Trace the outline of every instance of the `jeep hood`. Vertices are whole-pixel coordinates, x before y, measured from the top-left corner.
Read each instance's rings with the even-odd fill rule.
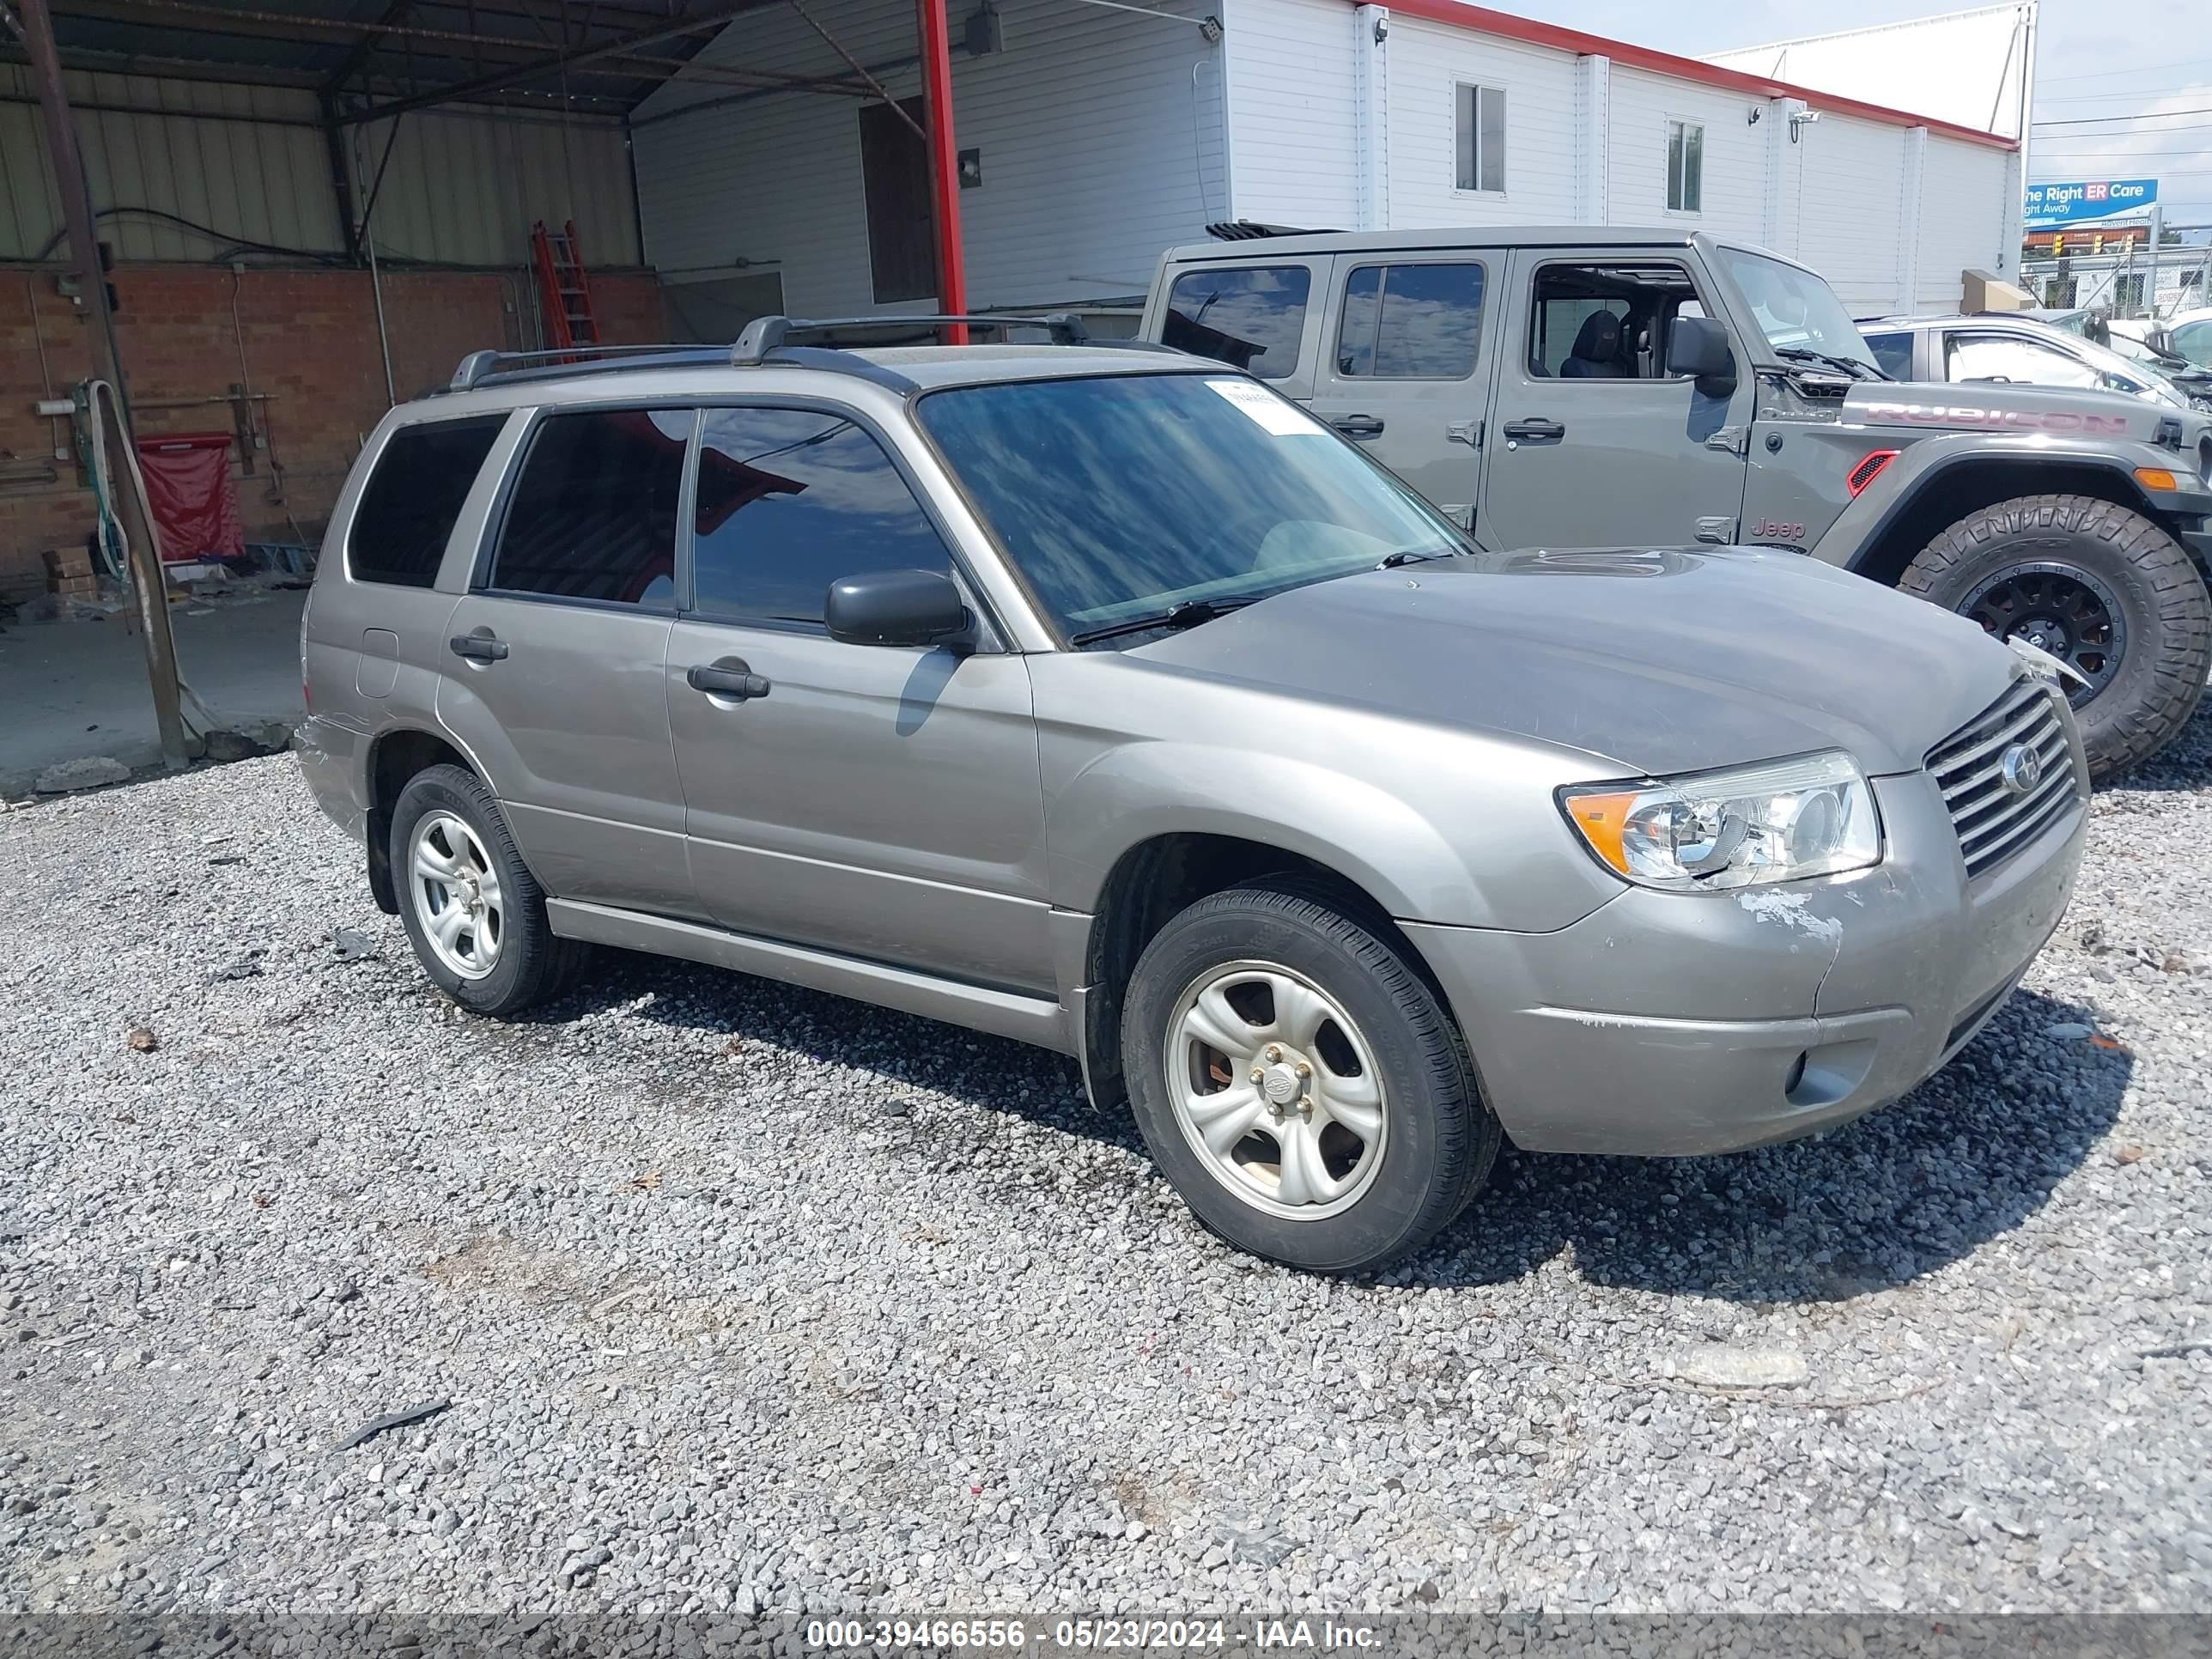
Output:
[[[1863,382],[1853,385],[1843,401],[1843,422],[1869,427],[2040,434],[2054,437],[2094,438],[2154,441],[2161,424],[2182,427],[2184,437],[2193,439],[2203,418],[2170,405],[2121,392],[1991,382],[1936,383]]]
[[[1926,750],[2002,695],[2017,660],[1972,624],[1933,605],[1799,556],[1747,549],[1487,553],[1361,574],[1294,589],[1125,653],[1134,662],[1582,750],[1620,774],[1676,774],[1841,747],[1872,775],[1917,770]]]

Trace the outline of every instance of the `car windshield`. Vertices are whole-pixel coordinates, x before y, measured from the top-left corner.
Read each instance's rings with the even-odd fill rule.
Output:
[[[1876,368],[1875,362],[1849,313],[1825,281],[1811,273],[1775,259],[1741,250],[1722,251],[1731,276],[1748,303],[1771,349],[1812,350]]]
[[[1449,521],[1297,405],[1242,376],[1150,374],[1000,383],[933,392],[917,403],[918,419],[1036,597],[1069,637],[1138,635],[1147,618],[1168,628],[1204,620],[1230,605],[1379,565],[1468,551],[1470,546]]]
[[[2148,363],[2131,360],[2118,350],[2084,337],[2071,342],[2072,349],[2104,376],[2110,389],[2129,392],[2184,408],[2190,407],[2186,394],[2162,373]]]

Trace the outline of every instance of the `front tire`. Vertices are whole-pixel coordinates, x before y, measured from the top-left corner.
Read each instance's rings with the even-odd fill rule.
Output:
[[[2153,755],[2187,724],[2203,690],[2212,657],[2212,593],[2185,550],[2156,523],[2124,507],[2094,497],[2055,494],[2003,501],[1966,517],[1934,539],[1904,572],[1899,587],[1969,617],[1994,635],[2026,637],[2068,660],[2092,682],[2087,688],[2069,686],[2094,782],[2104,782]]]
[[[403,922],[424,972],[448,997],[473,1012],[509,1018],[568,988],[586,960],[589,946],[552,934],[541,889],[523,861],[491,791],[475,775],[456,765],[439,765],[417,773],[403,789],[392,811],[389,855]]]
[[[1438,996],[1390,941],[1306,894],[1255,886],[1203,898],[1171,919],[1142,952],[1124,1002],[1123,1066],[1135,1115],[1152,1156],[1205,1226],[1240,1249],[1297,1268],[1322,1273],[1372,1272],[1415,1251],[1462,1209],[1485,1180],[1502,1139],[1498,1122],[1482,1101],[1462,1038]]]

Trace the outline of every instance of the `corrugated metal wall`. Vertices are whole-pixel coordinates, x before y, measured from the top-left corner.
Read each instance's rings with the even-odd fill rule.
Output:
[[[124,260],[200,260],[244,241],[315,253],[342,253],[345,241],[313,94],[299,90],[112,74],[71,73],[67,79],[95,207],[152,209],[208,228],[198,231],[147,213],[103,219],[101,233]],[[380,255],[460,265],[511,266],[525,263],[531,222],[576,219],[587,264],[635,266],[640,259],[627,136],[618,124],[428,111],[404,117],[375,215],[375,240]],[[40,258],[60,227],[33,82],[27,67],[0,64],[0,261]],[[364,185],[378,167],[390,124],[378,124],[349,137]],[[104,106],[161,111],[131,114]]]

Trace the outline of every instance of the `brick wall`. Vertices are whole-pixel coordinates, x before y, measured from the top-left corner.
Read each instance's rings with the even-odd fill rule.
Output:
[[[362,441],[387,409],[374,293],[367,271],[309,269],[233,271],[221,266],[125,264],[113,274],[120,301],[119,341],[143,436],[233,428],[228,401],[191,407],[154,408],[163,399],[227,396],[242,377],[270,399],[262,405],[270,448],[252,456],[250,473],[234,447],[231,464],[248,540],[295,540],[286,507],[310,537],[318,535]],[[76,486],[75,459],[57,462],[58,483],[26,477],[52,458],[54,425],[30,412],[43,396],[37,343],[43,341],[54,397],[64,398],[90,370],[85,323],[56,289],[54,268],[0,270],[0,598],[46,591],[48,550],[81,548],[93,525],[92,495]],[[520,345],[531,334],[530,283],[520,273],[386,272],[382,284],[394,383],[402,399],[447,380],[468,350]],[[610,343],[649,342],[667,337],[656,278],[636,274],[594,276],[594,303]],[[285,496],[276,500],[270,453],[284,467]]]

